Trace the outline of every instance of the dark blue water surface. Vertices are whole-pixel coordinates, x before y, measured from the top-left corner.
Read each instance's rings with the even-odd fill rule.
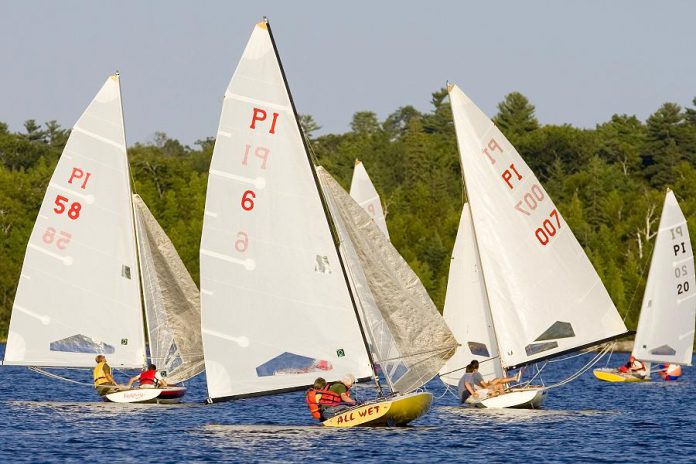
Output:
[[[696,369],[687,367],[681,380],[671,383],[608,384],[595,380],[590,371],[566,386],[549,391],[544,410],[471,410],[462,408],[438,379],[426,386],[436,397],[432,411],[409,427],[373,429],[328,429],[314,424],[299,393],[207,405],[204,375],[189,382],[186,402],[179,405],[125,405],[100,402],[92,388],[50,379],[21,367],[1,367],[0,372],[0,461],[81,462],[139,461],[146,464],[177,461],[304,462],[476,462],[636,462],[641,461],[696,462]],[[543,380],[548,384],[570,375],[590,359],[588,354],[545,366]],[[69,377],[91,382],[91,372],[65,371]],[[623,363],[626,354],[614,354],[611,364]]]

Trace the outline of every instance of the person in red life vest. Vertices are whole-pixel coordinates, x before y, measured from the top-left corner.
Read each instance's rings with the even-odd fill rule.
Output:
[[[637,359],[631,354],[628,362],[622,366],[618,368],[618,372],[627,373],[640,378],[645,378],[648,374],[647,369],[644,363]]]
[[[357,401],[350,396],[350,389],[353,385],[355,381],[355,377],[351,374],[347,374],[342,377],[341,381],[330,384],[323,392],[319,401],[322,419],[332,417],[348,409],[353,406],[357,405]]]
[[[128,384],[128,388],[131,388],[133,384],[138,380],[140,384],[140,388],[153,388],[166,387],[167,385],[166,381],[162,377],[154,364],[149,364],[148,368],[144,370],[139,374],[135,376],[130,379]]]
[[[682,374],[682,370],[680,365],[676,364],[672,364],[662,365],[662,364],[658,366],[658,373],[664,381],[674,381],[678,379]]]
[[[320,403],[322,396],[325,392],[327,383],[325,379],[319,376],[314,382],[313,386],[306,392],[305,399],[307,405],[313,418],[319,420],[323,420],[322,410],[322,406]]]

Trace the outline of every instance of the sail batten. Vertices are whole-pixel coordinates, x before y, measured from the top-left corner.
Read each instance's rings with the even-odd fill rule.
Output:
[[[331,381],[349,373],[361,378],[371,376],[371,368],[342,271],[336,248],[294,112],[281,110],[293,107],[269,29],[265,23],[259,23],[254,29],[226,92],[218,133],[227,135],[216,139],[210,170],[227,174],[209,176],[200,256],[201,274],[202,333],[209,395],[211,399],[265,394],[308,386],[319,376]]]
[[[696,302],[690,299],[696,294],[696,284],[693,252],[686,220],[673,193],[670,189],[666,195],[647,281],[634,345],[633,354],[637,359],[657,363],[667,363],[691,365],[694,336],[694,321],[696,317]]]
[[[50,181],[28,244],[13,308],[4,364],[61,367],[94,367],[95,354],[105,354],[112,366],[126,368],[142,367],[145,361],[145,347],[128,165],[121,102],[119,77],[115,75],[109,78],[76,123]]]
[[[451,85],[449,91],[464,176],[481,264],[503,367],[517,366],[544,359],[624,334],[627,330],[599,277],[560,213],[541,184],[516,150],[490,120],[457,86]]]

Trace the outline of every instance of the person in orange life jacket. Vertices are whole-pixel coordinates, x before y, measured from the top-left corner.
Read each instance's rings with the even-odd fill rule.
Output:
[[[116,391],[120,387],[114,379],[110,367],[107,363],[106,357],[103,355],[99,355],[95,357],[96,366],[93,372],[93,381],[99,395],[104,395]]]
[[[135,376],[130,379],[128,384],[128,388],[131,388],[134,382],[139,381],[140,385],[140,388],[154,388],[165,387],[168,385],[157,371],[155,364],[149,364],[148,368],[139,374]]]
[[[674,381],[678,379],[682,374],[682,370],[680,365],[676,364],[660,364],[658,367],[658,373],[661,378],[665,381]]]
[[[313,386],[306,392],[305,399],[307,405],[313,418],[324,421],[322,413],[322,406],[320,403],[321,398],[326,392],[326,387],[327,383],[325,379],[319,376],[314,382]]]
[[[325,391],[319,401],[320,404],[322,417],[329,418],[334,416],[358,404],[350,395],[350,389],[355,381],[355,377],[351,374],[347,374],[342,377],[341,382],[332,383]]]
[[[618,368],[619,372],[632,374],[637,377],[644,377],[648,374],[645,366],[642,362],[638,360],[632,355],[630,355],[628,362],[622,366]]]

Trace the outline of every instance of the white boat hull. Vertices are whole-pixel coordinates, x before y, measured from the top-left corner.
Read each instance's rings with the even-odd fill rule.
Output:
[[[162,403],[166,404],[179,402],[186,392],[186,387],[165,387],[163,388],[138,388],[114,392],[101,396],[105,401],[119,403]]]
[[[546,390],[543,388],[527,388],[523,389],[513,389],[497,396],[491,397],[478,401],[464,403],[470,406],[482,408],[495,409],[511,408],[528,409],[537,409],[541,407],[546,396]]]

